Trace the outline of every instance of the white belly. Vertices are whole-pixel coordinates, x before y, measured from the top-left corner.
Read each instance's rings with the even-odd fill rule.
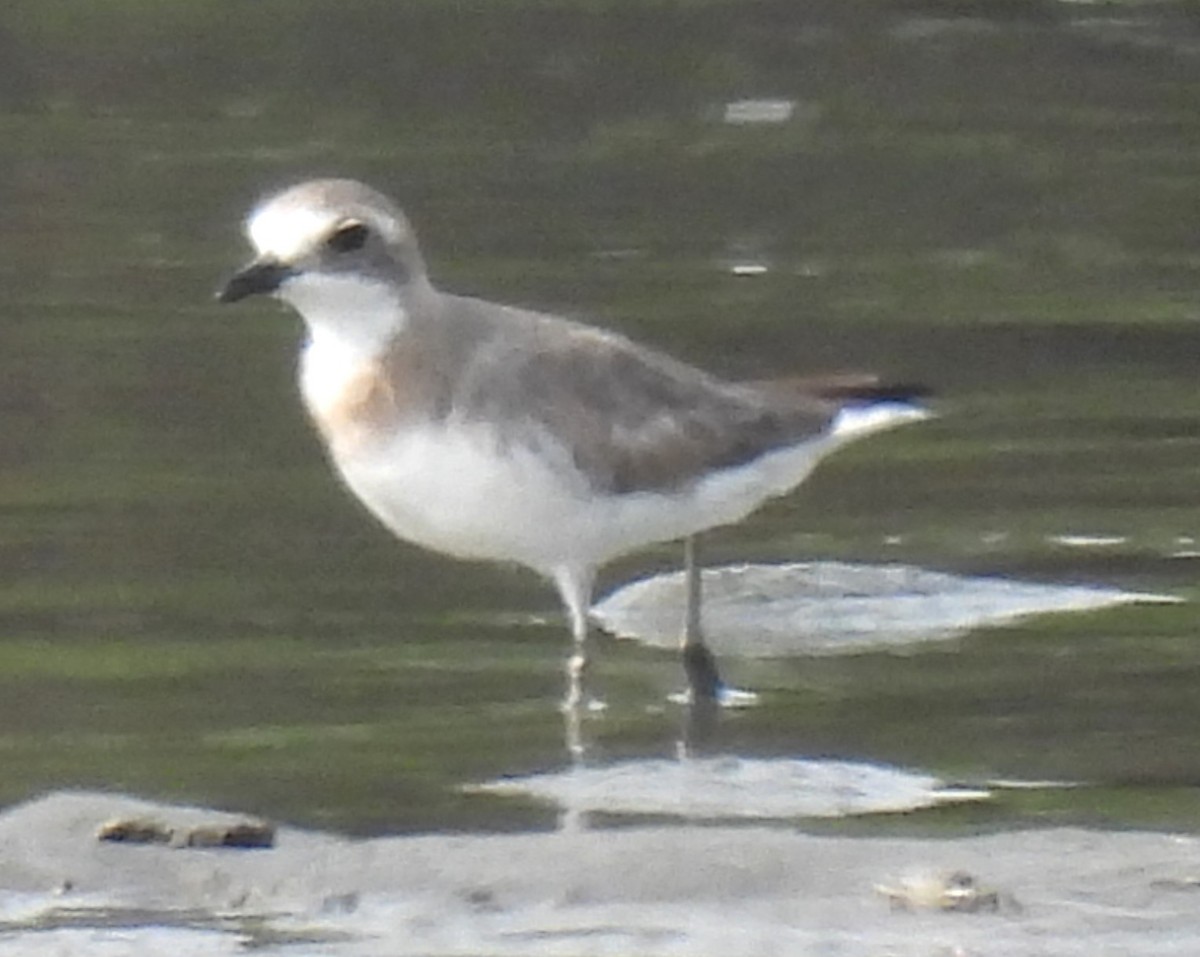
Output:
[[[483,427],[425,425],[404,431],[387,441],[340,455],[334,450],[334,460],[346,484],[382,522],[401,538],[453,556],[519,562],[546,570],[557,533],[580,507],[583,500],[569,474],[561,474],[524,450],[502,451]]]
[[[817,444],[800,449],[787,450],[750,465],[715,475],[685,490],[608,496],[592,493],[561,450],[548,445],[538,449],[499,446],[486,425],[460,425],[415,427],[383,443],[333,457],[346,484],[385,525],[401,538],[455,557],[517,562],[549,576],[561,567],[599,566],[617,556],[656,542],[673,540],[707,528],[738,521],[772,495],[782,494],[803,479],[826,449]]]

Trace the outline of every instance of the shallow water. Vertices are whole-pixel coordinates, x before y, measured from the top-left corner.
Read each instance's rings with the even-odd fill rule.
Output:
[[[307,114],[281,85],[239,99],[215,65],[199,72],[185,110],[166,109],[142,86],[101,85],[77,57],[61,82],[0,117],[0,403],[6,427],[0,474],[0,802],[74,785],[118,789],[360,832],[551,827],[549,807],[462,790],[463,785],[565,765],[558,706],[566,639],[550,589],[519,570],[454,563],[393,542],[334,483],[299,408],[292,379],[298,322],[268,302],[222,310],[210,293],[247,251],[235,224],[259,191],[317,172],[361,176],[398,195],[414,218],[435,276],[446,288],[590,317],[731,376],[863,367],[935,386],[941,419],[856,446],[828,464],[800,492],[706,543],[711,561],[841,559],[1119,587],[1195,599],[1200,533],[1200,328],[1196,321],[1200,61],[1186,43],[1191,26],[1057,14],[1051,21],[918,17],[907,8],[860,29],[830,14],[793,25],[769,58],[763,33],[696,29],[696,55],[744,65],[694,86],[648,75],[645,101],[611,89],[564,115],[514,94],[511,114],[447,85],[409,107],[333,81]],[[839,826],[906,831],[1078,822],[1196,828],[1200,656],[1194,607],[1188,603],[1035,619],[927,649],[820,659],[726,660],[727,676],[763,701],[722,721],[711,749],[741,756],[873,760],[967,784],[999,778],[1085,782],[1086,790],[1008,793],[987,804]],[[611,640],[600,644],[595,679],[609,706],[585,727],[598,762],[673,755],[683,716],[665,700],[682,682],[671,654]],[[723,103],[760,94],[797,100],[788,123],[740,126],[723,122]],[[677,562],[671,545],[607,570],[604,589]],[[13,21],[36,74],[62,36]],[[176,51],[220,44],[218,27],[183,29]],[[591,60],[564,46],[559,75],[575,79]],[[735,276],[736,265],[765,265],[761,275]]]

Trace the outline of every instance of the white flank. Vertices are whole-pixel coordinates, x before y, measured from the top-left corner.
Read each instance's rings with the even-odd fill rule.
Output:
[[[922,409],[900,403],[886,403],[851,414],[841,430],[769,454],[745,465],[703,476],[691,485],[673,490],[611,496],[594,494],[575,468],[568,452],[548,433],[532,444],[503,442],[490,425],[454,421],[404,429],[381,443],[372,443],[334,457],[347,485],[383,523],[404,539],[459,557],[518,562],[550,576],[563,567],[596,566],[641,547],[742,520],[769,498],[789,492],[804,480],[821,459],[847,441],[883,428],[928,417]],[[316,373],[306,371],[306,393],[313,402],[318,388]]]
[[[832,425],[831,435],[839,441],[857,438],[906,423],[918,421],[934,417],[930,411],[909,403],[897,401],[890,401],[846,407],[839,412]]]

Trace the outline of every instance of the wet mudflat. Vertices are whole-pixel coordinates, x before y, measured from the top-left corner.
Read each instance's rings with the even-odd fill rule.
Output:
[[[765,827],[653,828],[481,836],[415,836],[352,841],[321,833],[282,829],[273,849],[244,851],[123,846],[95,841],[96,825],[114,815],[154,816],[180,827],[227,816],[100,794],[57,794],[0,815],[0,838],[6,851],[0,874],[6,888],[0,948],[6,954],[62,953],[123,954],[170,948],[173,953],[232,954],[262,948],[305,954],[760,954],[764,952],[923,955],[939,953],[997,954],[1188,954],[1197,930],[1197,841],[1163,834],[1056,829],[950,839],[847,839]]]

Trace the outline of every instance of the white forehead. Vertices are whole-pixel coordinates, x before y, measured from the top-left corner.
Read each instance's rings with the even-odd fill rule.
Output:
[[[246,224],[246,232],[259,255],[273,257],[285,262],[291,261],[313,248],[330,231],[340,218],[334,212],[305,206],[269,204],[253,212]]]
[[[337,226],[352,220],[363,221],[390,244],[399,244],[407,238],[408,230],[402,214],[390,208],[387,200],[369,193],[364,186],[359,188],[362,194],[331,201],[327,189],[321,189],[321,182],[300,186],[277,196],[261,205],[251,213],[246,225],[246,231],[260,256],[271,256],[286,262],[295,260],[305,253],[313,251]]]

